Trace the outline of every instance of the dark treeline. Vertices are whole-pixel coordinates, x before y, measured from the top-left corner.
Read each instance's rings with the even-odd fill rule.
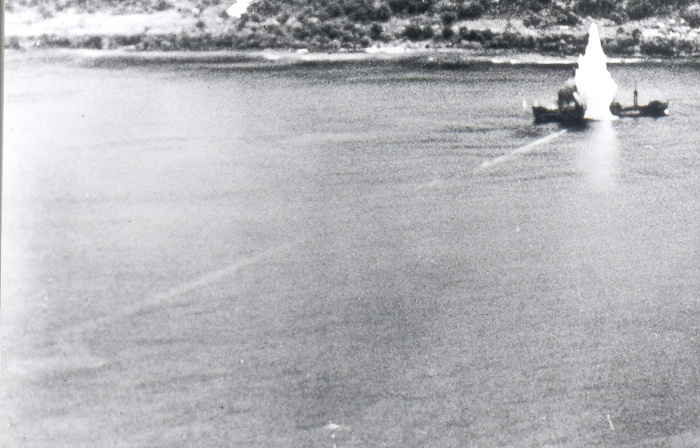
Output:
[[[699,0],[259,0],[251,8],[251,13],[266,17],[275,16],[279,14],[314,16],[320,19],[347,18],[355,22],[385,21],[398,16],[410,16],[430,14],[443,15],[454,20],[479,18],[483,15],[560,13],[625,20],[642,18],[667,14],[700,4]],[[6,0],[5,5],[9,10],[19,7],[36,7],[41,6],[59,11],[69,8],[76,8],[84,10],[98,10],[106,8],[146,11],[165,10],[183,2],[168,0]],[[211,6],[228,6],[231,2],[227,0],[192,0],[192,6],[201,9]]]
[[[586,17],[606,19],[620,25],[650,17],[681,17],[692,27],[700,27],[700,0],[257,0],[240,19],[229,18],[225,12],[232,0],[6,0],[6,9],[26,7],[38,8],[48,16],[69,8],[89,12],[108,9],[113,12],[160,11],[178,7],[185,15],[197,11],[209,11],[198,20],[195,28],[174,34],[131,36],[39,36],[36,45],[105,48],[128,46],[148,50],[236,48],[241,49],[282,48],[307,48],[317,50],[356,50],[377,44],[399,41],[421,41],[430,46],[452,47],[476,50],[503,49],[562,54],[577,54],[585,38],[574,27],[585,22]],[[643,54],[669,56],[691,55],[700,52],[696,37],[680,38],[672,34],[649,40],[642,37],[641,25],[619,28],[615,37],[606,42],[611,53],[622,55]],[[495,31],[475,21],[482,18],[506,19],[508,26],[505,30]],[[531,31],[524,32],[511,26],[511,21],[520,23]],[[20,40],[15,38],[5,45],[22,46]]]
[[[582,23],[586,17],[603,18],[621,24],[634,20],[668,15],[681,16],[692,26],[700,26],[700,0],[429,0],[258,0],[239,23],[239,29],[252,29],[252,39],[271,32],[282,40],[275,38],[260,43],[260,46],[273,45],[277,42],[284,46],[291,41],[308,43],[313,48],[352,48],[368,46],[374,41],[390,41],[398,39],[413,41],[431,41],[443,45],[481,49],[508,49],[560,53],[577,53],[580,38],[570,35],[542,35],[538,37],[526,36],[507,30],[503,33],[494,33],[487,29],[474,29],[470,21],[484,17],[489,18],[521,19],[524,26],[539,30],[554,25],[574,26]],[[632,54],[640,52],[675,54],[677,48],[683,54],[696,52],[695,46],[686,42],[641,42],[639,29],[628,35],[620,35],[611,43],[612,51],[621,54]]]
[[[690,6],[700,3],[694,0],[512,0],[282,0],[261,0],[251,7],[252,13],[267,17],[279,14],[288,14],[293,11],[304,16],[315,16],[322,20],[344,17],[357,22],[386,21],[393,17],[401,17],[431,14],[444,15],[447,20],[472,19],[487,15],[542,14],[560,14],[570,17],[574,15],[608,18],[618,21],[637,19],[683,11]]]

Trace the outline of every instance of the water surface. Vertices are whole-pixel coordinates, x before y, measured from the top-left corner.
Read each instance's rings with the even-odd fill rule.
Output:
[[[662,119],[624,120],[563,133],[555,126],[533,127],[521,100],[547,100],[569,74],[569,68],[463,64],[447,69],[423,64],[377,63],[318,64],[275,68],[265,64],[181,64],[93,68],[11,54],[6,67],[3,182],[3,378],[0,440],[8,446],[47,447],[335,446],[527,447],[697,446],[700,441],[700,314],[699,151],[697,67],[682,64],[615,66],[611,70],[626,103],[637,80],[641,100],[670,99],[672,116]]]

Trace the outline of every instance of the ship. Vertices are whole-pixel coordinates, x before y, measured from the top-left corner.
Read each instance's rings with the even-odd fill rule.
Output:
[[[576,126],[585,124],[585,107],[579,99],[576,93],[575,89],[565,87],[564,89],[560,90],[557,107],[553,107],[549,108],[544,106],[536,105],[532,107],[535,124],[554,123],[559,123],[566,126]],[[610,110],[613,115],[622,118],[629,118],[648,117],[659,118],[668,115],[668,109],[669,103],[664,101],[654,100],[644,105],[638,104],[638,92],[635,86],[633,106],[624,106],[618,102],[611,103]]]

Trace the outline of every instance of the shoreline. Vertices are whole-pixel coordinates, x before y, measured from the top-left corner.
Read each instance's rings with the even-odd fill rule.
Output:
[[[24,59],[40,59],[46,61],[63,61],[87,66],[144,65],[192,64],[223,64],[244,67],[263,67],[278,68],[300,66],[344,64],[380,63],[413,65],[431,68],[458,68],[477,64],[498,65],[554,67],[568,67],[577,65],[578,56],[555,56],[513,51],[491,52],[477,52],[469,50],[436,48],[428,49],[415,49],[399,47],[388,47],[384,49],[373,49],[369,51],[315,52],[287,50],[250,50],[146,51],[129,49],[41,48],[19,49],[5,49],[5,61],[10,64],[15,60]],[[608,65],[648,65],[679,64],[683,65],[700,63],[700,56],[687,57],[608,57]]]

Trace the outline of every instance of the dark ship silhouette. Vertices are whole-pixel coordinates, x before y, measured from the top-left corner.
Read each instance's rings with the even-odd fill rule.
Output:
[[[535,124],[552,123],[558,123],[569,126],[579,126],[584,124],[586,120],[585,115],[586,110],[584,105],[580,100],[577,94],[575,85],[568,81],[567,84],[558,92],[557,108],[552,108],[536,105],[532,107]],[[668,115],[668,102],[663,102],[658,100],[654,100],[645,105],[638,105],[638,92],[635,85],[633,106],[623,106],[617,101],[611,103],[610,108],[611,113],[616,116],[622,118],[628,118],[649,117],[658,118]]]

